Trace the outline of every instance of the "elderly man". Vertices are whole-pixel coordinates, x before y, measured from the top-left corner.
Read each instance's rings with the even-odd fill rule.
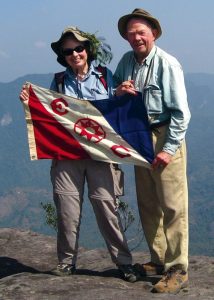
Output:
[[[140,217],[151,255],[151,261],[144,264],[136,264],[136,268],[143,275],[163,275],[160,281],[154,285],[152,291],[162,293],[174,293],[187,286],[188,280],[188,192],[187,186],[185,136],[190,117],[182,68],[178,61],[173,57],[155,45],[155,40],[161,36],[162,32],[159,21],[146,11],[142,9],[136,9],[131,13],[119,18],[118,26],[121,36],[128,41],[133,50],[126,53],[119,62],[114,77],[116,84],[116,95],[120,96],[125,93],[136,94],[136,91],[140,91],[148,113],[155,154],[151,169],[136,166],[135,171],[137,198]]]

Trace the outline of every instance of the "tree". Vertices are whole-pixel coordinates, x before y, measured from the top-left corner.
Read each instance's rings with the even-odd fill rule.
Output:
[[[42,202],[41,201],[41,205],[43,209],[44,209],[46,214],[45,216],[46,224],[56,231],[57,231],[57,216],[55,206],[51,203],[49,202],[45,204]]]
[[[118,212],[120,216],[121,221],[124,233],[129,229],[135,220],[135,219],[134,215],[127,202],[120,200],[119,197],[116,198],[117,202]],[[57,216],[55,206],[51,203],[50,202],[46,203],[41,202],[41,205],[45,212],[45,218],[46,224],[56,231],[57,231]],[[129,244],[131,244],[131,250],[135,249],[139,246],[143,239],[142,229],[139,221],[138,223],[138,227],[136,231],[136,234],[129,240],[128,241]]]

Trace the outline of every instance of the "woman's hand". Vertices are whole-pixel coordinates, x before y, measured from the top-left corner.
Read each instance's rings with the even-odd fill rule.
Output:
[[[20,93],[19,97],[21,101],[28,101],[29,99],[29,89],[27,85],[23,85],[22,88],[21,92]]]
[[[137,95],[137,92],[134,86],[134,81],[132,80],[126,80],[128,81],[124,81],[121,85],[120,84],[117,88],[115,92],[116,97],[117,96],[121,96],[127,93],[134,95]]]

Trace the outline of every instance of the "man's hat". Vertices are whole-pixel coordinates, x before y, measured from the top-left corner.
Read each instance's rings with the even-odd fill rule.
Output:
[[[125,15],[120,18],[118,22],[118,28],[121,35],[124,39],[128,39],[126,37],[126,29],[128,21],[133,18],[142,18],[146,20],[157,30],[157,34],[156,39],[160,37],[162,33],[162,30],[159,21],[151,15],[151,14],[144,10],[139,8],[135,8],[131,14]]]

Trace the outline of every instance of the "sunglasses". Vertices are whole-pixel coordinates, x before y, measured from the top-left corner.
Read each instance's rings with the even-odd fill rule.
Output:
[[[73,55],[73,53],[74,51],[78,53],[84,52],[82,51],[85,50],[85,47],[81,45],[74,48],[75,49],[70,48],[62,49],[62,55],[65,56]]]

